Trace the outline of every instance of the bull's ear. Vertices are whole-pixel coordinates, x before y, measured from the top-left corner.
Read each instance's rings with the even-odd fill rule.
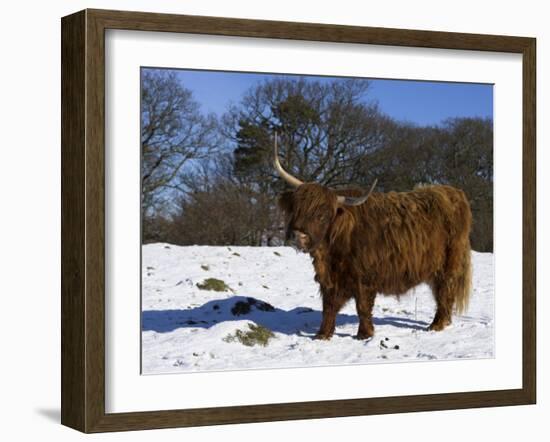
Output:
[[[283,211],[287,213],[291,213],[293,209],[293,191],[284,191],[279,197],[278,202],[279,206]]]

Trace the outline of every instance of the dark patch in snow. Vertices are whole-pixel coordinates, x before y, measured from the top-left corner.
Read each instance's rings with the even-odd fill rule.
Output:
[[[251,312],[251,306],[249,303],[241,301],[237,301],[233,307],[232,306],[231,313],[235,316],[245,315]]]
[[[252,311],[252,307],[260,311],[269,312],[275,311],[275,308],[270,304],[266,302],[258,300],[254,298],[249,297],[244,301],[237,301],[231,309],[231,313],[235,316],[245,315],[250,313]]]
[[[438,358],[434,355],[421,352],[418,352],[416,357],[419,359],[423,359],[434,360]]]

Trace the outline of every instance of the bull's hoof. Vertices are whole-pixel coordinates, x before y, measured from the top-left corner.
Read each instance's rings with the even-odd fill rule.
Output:
[[[375,333],[370,333],[358,332],[356,336],[354,337],[358,340],[368,340],[372,338],[374,334]]]
[[[434,321],[428,328],[429,331],[440,331],[444,330],[447,326],[451,324],[451,320],[437,320],[439,321]]]
[[[330,340],[332,336],[332,334],[327,334],[319,332],[312,338],[315,340]]]

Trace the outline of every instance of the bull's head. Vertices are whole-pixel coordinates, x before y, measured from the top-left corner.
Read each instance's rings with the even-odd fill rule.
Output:
[[[376,184],[376,179],[367,194],[357,197],[339,195],[333,190],[318,183],[304,183],[284,170],[280,163],[278,155],[277,134],[275,134],[274,151],[274,166],[282,178],[295,189],[294,190],[283,192],[279,199],[279,204],[285,214],[287,228],[286,233],[286,239],[294,242],[299,249],[305,252],[311,252],[315,250],[326,236],[330,227],[343,210],[343,206],[358,206],[365,203],[373,191]]]

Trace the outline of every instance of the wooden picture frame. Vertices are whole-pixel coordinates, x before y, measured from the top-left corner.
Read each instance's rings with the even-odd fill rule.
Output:
[[[531,404],[536,400],[536,151],[536,95],[536,42],[533,38],[300,23],[99,10],[84,10],[62,19],[62,338],[62,424],[86,432],[98,432],[315,418]],[[521,54],[523,70],[523,330],[522,387],[518,389],[291,403],[107,414],[105,408],[105,102],[105,29],[152,31],[281,39],[500,52]]]

